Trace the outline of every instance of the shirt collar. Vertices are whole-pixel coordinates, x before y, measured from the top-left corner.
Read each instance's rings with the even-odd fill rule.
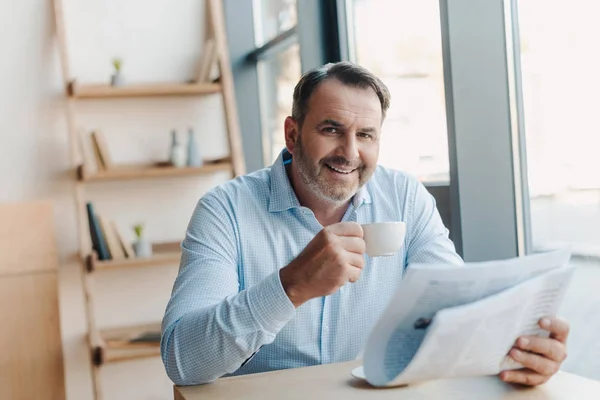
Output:
[[[360,205],[365,204],[370,204],[373,202],[368,189],[369,183],[368,181],[366,184],[362,186],[352,199],[352,203],[355,209],[357,209]],[[370,178],[373,179],[373,177]]]
[[[297,208],[301,207],[300,203],[292,187],[286,172],[286,165],[290,163],[292,156],[285,148],[280,154],[272,166],[271,169],[270,195],[268,208],[269,212],[274,212],[285,211],[292,208]]]
[[[270,196],[269,201],[268,212],[274,212],[285,211],[294,208],[300,208],[301,206],[289,180],[286,170],[286,165],[290,163],[292,159],[292,155],[284,148],[271,168]],[[373,203],[368,188],[369,184],[367,183],[356,193],[352,200],[353,207],[357,209],[360,205]]]

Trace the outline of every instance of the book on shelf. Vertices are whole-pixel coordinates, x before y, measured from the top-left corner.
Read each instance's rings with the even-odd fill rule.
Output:
[[[217,49],[215,39],[210,38],[205,41],[203,52],[200,58],[194,82],[198,83],[201,82],[207,82],[211,81],[212,74],[214,65],[217,60]]]
[[[155,347],[159,345],[161,338],[161,334],[160,329],[156,331],[146,331],[139,333],[135,335],[123,335],[119,337],[108,338],[104,341],[111,347],[115,348],[132,347]]]
[[[88,201],[87,206],[88,221],[93,250],[97,253],[98,260],[102,261],[113,260],[123,260],[129,258],[133,258],[136,256],[132,245],[129,241],[127,241],[115,222],[98,213],[93,204]]]
[[[133,258],[136,256],[131,242],[127,240],[120,229],[117,225],[115,221],[111,221],[111,225],[113,230],[121,245],[124,252],[126,258]]]
[[[82,157],[82,163],[86,171],[90,173],[95,173],[107,170],[115,166],[108,149],[106,139],[102,132],[96,131],[86,132],[79,135],[79,147]]]
[[[112,221],[108,220],[105,216],[98,215],[101,227],[103,233],[107,244],[111,259],[116,260],[121,260],[126,258],[123,248],[122,244],[119,239],[113,228]]]
[[[95,250],[98,256],[98,260],[108,260],[111,258],[98,217],[95,212],[93,204],[89,201],[86,205],[87,214],[88,218],[88,222],[93,250]]]
[[[89,138],[90,140],[90,144],[92,149],[97,171],[104,171],[105,169],[104,164],[101,157],[99,148],[96,141],[94,139],[92,135],[90,134]]]
[[[98,165],[101,165],[101,170],[107,170],[113,167],[113,162],[110,154],[108,150],[107,142],[103,133],[99,131],[93,131],[90,136],[93,144],[93,147],[97,153],[97,159]]]
[[[96,158],[95,151],[92,144],[90,137],[90,133],[86,131],[79,131],[77,137],[77,142],[81,156],[81,161],[84,168],[88,173],[97,173],[100,169]]]
[[[88,173],[95,173],[105,171],[114,167],[114,163],[108,149],[105,136],[102,132],[97,131],[87,132],[88,131],[78,134],[78,144],[83,166]]]
[[[147,332],[143,332],[136,336],[130,339],[130,343],[140,343],[140,344],[144,343],[153,344],[160,343],[161,337],[161,332],[159,331],[145,331]]]

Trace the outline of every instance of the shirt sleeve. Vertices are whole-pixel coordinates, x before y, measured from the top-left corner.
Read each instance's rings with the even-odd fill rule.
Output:
[[[180,267],[162,323],[161,356],[169,377],[176,385],[192,385],[210,382],[237,369],[262,346],[272,342],[276,335],[295,314],[295,308],[285,293],[280,280],[279,271],[275,271],[257,284],[240,291],[238,273],[239,256],[236,236],[234,214],[215,196],[201,199],[195,209],[182,244],[182,255]]]
[[[464,263],[462,259],[456,252],[454,244],[449,238],[449,231],[444,225],[436,206],[435,199],[420,182],[416,182],[416,186],[409,223],[413,228],[408,228],[410,232],[409,242],[407,246],[407,257],[406,266],[415,263],[447,263],[459,265]]]

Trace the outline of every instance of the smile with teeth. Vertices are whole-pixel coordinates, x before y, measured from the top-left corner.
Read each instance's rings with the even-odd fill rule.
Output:
[[[356,170],[356,168],[348,170],[338,168],[333,166],[329,164],[325,164],[326,166],[336,172],[343,174],[349,174],[354,171]]]

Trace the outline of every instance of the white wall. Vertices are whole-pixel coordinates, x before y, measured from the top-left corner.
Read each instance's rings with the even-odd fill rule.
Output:
[[[41,198],[54,200],[60,258],[60,305],[68,399],[92,399],[88,351],[85,344],[85,320],[79,265],[74,261],[77,245],[72,168],[70,164],[65,105],[51,0],[2,1],[0,16],[0,183],[0,201],[22,201]],[[110,59],[116,55],[124,57],[123,72],[129,82],[186,80],[192,77],[204,34],[204,2],[200,0],[85,0],[64,0],[71,73],[81,82],[107,82],[111,71]],[[217,95],[201,99],[138,99],[80,102],[77,125],[82,129],[101,129],[106,136],[110,151],[117,162],[155,161],[166,158],[170,139],[168,131],[176,127],[182,134],[188,126],[195,126],[205,157],[217,157],[227,155],[221,100]],[[100,212],[113,219],[126,231],[136,221],[146,221],[148,237],[153,240],[181,240],[196,200],[210,187],[227,178],[223,175],[215,178],[188,178],[99,184],[88,187],[87,198],[92,199]],[[103,327],[160,321],[177,271],[175,266],[99,273],[96,284],[98,324]],[[172,397],[172,389],[159,358],[108,365],[103,370],[103,388],[106,399],[167,399]]]

